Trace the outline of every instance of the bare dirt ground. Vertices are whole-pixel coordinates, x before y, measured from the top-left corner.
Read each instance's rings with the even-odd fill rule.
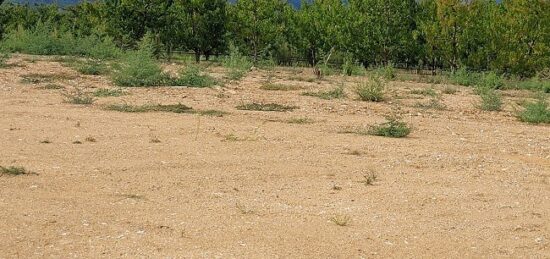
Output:
[[[241,82],[205,89],[167,87],[155,88],[128,88],[129,96],[98,98],[94,105],[75,105],[64,102],[63,90],[44,90],[45,83],[24,83],[21,78],[31,73],[64,75],[54,81],[71,92],[77,86],[87,91],[114,87],[107,76],[82,76],[72,69],[45,57],[15,56],[11,61],[21,66],[0,69],[0,166],[25,166],[39,175],[0,176],[0,258],[136,257],[355,258],[386,257],[550,257],[550,126],[521,123],[514,116],[518,101],[529,93],[517,91],[506,91],[504,112],[482,112],[476,107],[478,99],[470,88],[459,87],[456,94],[441,94],[444,86],[407,82],[390,82],[386,101],[381,103],[359,102],[351,90],[360,78],[330,77],[323,81],[306,82],[313,75],[309,70],[277,69],[273,81],[302,87],[293,91],[268,91],[260,89],[267,72],[253,71]],[[117,103],[140,104],[184,104],[197,109],[213,109],[229,112],[223,117],[168,113],[126,113],[104,110],[104,105]],[[383,122],[385,115],[398,113],[414,130],[408,138],[398,139],[340,133],[343,129]],[[265,112],[236,110],[237,105],[251,102],[275,103],[299,106],[293,112]],[[330,90],[343,82],[349,97],[338,100],[326,100],[300,95],[303,91]],[[416,103],[429,101],[430,97],[410,93],[415,89],[429,89],[440,93],[444,110],[417,108]],[[287,123],[295,118],[309,118],[312,124]],[[365,184],[365,175],[376,174],[373,185]],[[222,68],[211,68],[219,78]]]

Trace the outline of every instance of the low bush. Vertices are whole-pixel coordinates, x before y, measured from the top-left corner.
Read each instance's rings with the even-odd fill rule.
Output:
[[[164,73],[162,69],[156,61],[152,54],[147,51],[139,50],[137,51],[130,51],[123,57],[122,61],[115,70],[113,74],[113,80],[115,84],[119,86],[130,87],[160,86],[171,83],[172,80],[168,74]]]
[[[250,61],[248,57],[244,56],[239,52],[238,48],[234,46],[230,46],[230,51],[229,56],[225,59],[223,63],[224,67],[228,69],[228,73],[227,75],[229,79],[234,80],[239,80],[243,77],[249,72],[253,65],[251,61]]]
[[[372,126],[368,129],[368,134],[376,136],[380,136],[396,138],[400,138],[405,137],[409,135],[411,131],[410,127],[404,122],[400,121],[398,118],[392,117],[388,117],[386,122],[378,125]]]
[[[480,109],[487,111],[500,111],[503,103],[502,98],[500,94],[496,89],[480,87],[476,90],[481,99]]]
[[[380,77],[387,80],[392,80],[396,78],[396,71],[393,65],[393,64],[390,63],[384,66],[381,66],[371,71],[371,73],[373,76],[374,77],[380,78]]]
[[[479,79],[480,75],[476,73],[473,73],[469,71],[465,68],[463,67],[453,72],[449,75],[449,79],[451,83],[458,85],[467,86],[472,86],[476,85]]]
[[[548,103],[542,95],[536,102],[531,102],[524,105],[524,110],[518,113],[518,117],[521,121],[535,124],[544,123],[550,123],[550,109]]]
[[[379,77],[373,77],[370,81],[361,83],[356,87],[355,91],[356,93],[362,101],[381,102],[384,98],[384,93],[386,85],[385,81]]]
[[[192,87],[210,87],[216,84],[216,80],[212,77],[204,73],[202,73],[199,66],[191,65],[187,65],[184,69],[180,71],[180,76],[175,81],[176,85]]]

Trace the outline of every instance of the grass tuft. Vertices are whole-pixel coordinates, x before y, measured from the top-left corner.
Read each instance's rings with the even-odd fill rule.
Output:
[[[186,68],[180,71],[180,77],[177,79],[175,79],[175,84],[182,86],[195,87],[202,88],[206,87],[210,87],[216,84],[216,80],[212,77],[204,73],[202,73],[199,66],[192,65],[188,65]]]
[[[373,77],[370,81],[361,83],[356,87],[355,91],[356,93],[362,101],[379,102],[384,101],[384,94],[386,83],[379,77]]]
[[[268,84],[264,84],[259,88],[263,90],[274,91],[289,91],[300,90],[301,88],[302,87],[291,85],[280,84],[266,83]]]
[[[332,222],[338,226],[345,227],[343,226],[348,226],[351,222],[351,217],[347,215],[336,215],[330,218],[331,223]]]
[[[120,89],[107,89],[103,88],[95,91],[93,94],[96,97],[117,97],[122,96],[127,94],[128,93]]]
[[[292,111],[298,108],[297,106],[289,106],[273,103],[262,104],[260,103],[251,103],[247,104],[243,104],[236,107],[239,110],[261,111],[278,111],[276,112]]]
[[[77,92],[72,94],[68,93],[64,93],[63,95],[65,96],[65,101],[68,103],[80,105],[88,105],[92,104],[95,100],[93,97],[87,94],[82,92],[81,90],[77,90]]]
[[[346,97],[346,95],[343,87],[338,87],[334,89],[327,91],[312,92],[308,92],[302,93],[302,95],[307,96],[317,97],[326,100],[341,99]]]
[[[115,104],[104,107],[106,110],[110,110],[115,111],[133,113],[158,112],[186,113],[192,113],[195,111],[191,107],[181,104],[161,105],[163,104],[151,105],[141,105],[135,106],[137,105],[119,104]]]
[[[36,174],[36,173],[29,171],[23,167],[19,167],[15,166],[6,167],[0,166],[0,175],[16,176],[23,175],[27,175]]]
[[[292,124],[310,124],[314,123],[314,120],[311,119],[306,117],[301,117],[303,118],[292,118],[287,120],[286,122]]]
[[[377,125],[370,127],[367,132],[369,135],[380,136],[395,138],[401,138],[405,137],[409,135],[411,131],[410,127],[404,122],[401,121],[397,118],[393,117],[388,117],[387,122]]]

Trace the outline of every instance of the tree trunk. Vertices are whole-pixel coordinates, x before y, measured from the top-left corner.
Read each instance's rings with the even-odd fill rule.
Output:
[[[200,63],[201,54],[199,50],[195,50],[195,59],[196,63]]]

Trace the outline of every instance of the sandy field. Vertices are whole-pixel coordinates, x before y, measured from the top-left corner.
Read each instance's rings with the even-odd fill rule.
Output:
[[[125,88],[126,96],[98,98],[90,106],[66,103],[66,95],[76,91],[93,92],[100,88],[115,88],[108,76],[81,75],[55,58],[17,55],[9,61],[15,66],[0,69],[0,166],[22,166],[36,174],[0,177],[0,258],[115,258],[366,258],[381,257],[434,258],[509,257],[550,258],[550,126],[522,123],[515,116],[520,101],[531,96],[530,92],[504,91],[504,111],[487,113],[476,107],[479,100],[471,88],[457,86],[455,94],[443,94],[446,85],[389,81],[385,102],[377,103],[359,101],[353,91],[355,84],[366,78],[333,76],[317,81],[310,69],[278,68],[274,71],[253,70],[241,82],[228,82],[223,87],[203,88],[166,87],[148,88]],[[381,123],[390,114],[397,114],[413,128],[408,138],[399,139],[344,133],[347,129]],[[164,112],[130,113],[106,110],[109,104],[179,104],[199,110],[218,110],[226,113],[218,116]],[[294,111],[270,112],[237,110],[236,106],[253,102],[298,106]],[[328,100],[302,95],[303,92],[329,90],[340,85],[344,86],[347,98]],[[276,83],[294,86],[289,91],[271,91],[260,89],[269,76]],[[432,88],[439,96],[440,110],[426,107],[433,98],[418,91]],[[223,67],[209,67],[211,74],[218,78],[223,77]],[[24,80],[34,74],[43,75],[41,80]],[[177,70],[174,64],[165,66],[168,71]]]

